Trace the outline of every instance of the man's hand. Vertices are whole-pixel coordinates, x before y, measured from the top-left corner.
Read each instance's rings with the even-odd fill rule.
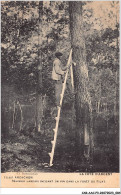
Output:
[[[72,64],[75,66],[76,66],[76,63],[73,61],[72,61],[67,68],[70,68]]]

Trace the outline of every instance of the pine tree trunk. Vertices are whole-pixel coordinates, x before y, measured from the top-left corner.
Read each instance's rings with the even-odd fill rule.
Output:
[[[42,94],[43,89],[42,80],[42,54],[40,46],[40,39],[42,36],[41,31],[42,33],[42,17],[43,13],[42,15],[43,9],[43,2],[41,1],[39,1],[39,21],[38,36],[38,46],[39,44],[38,51],[38,68],[37,89],[36,105],[36,127],[38,132],[41,132],[42,119],[43,115],[43,109],[42,96],[43,92]]]
[[[70,24],[71,41],[73,57],[73,61],[76,62],[76,66],[74,68],[74,79],[75,97],[75,101],[76,121],[76,141],[77,145],[76,149],[77,153],[77,156],[80,156],[82,160],[84,156],[84,138],[85,130],[88,131],[90,136],[92,137],[92,135],[91,130],[89,133],[90,125],[90,112],[91,106],[90,95],[88,89],[88,84],[89,80],[88,75],[88,69],[86,61],[86,56],[85,41],[83,33],[82,11],[82,2],[78,1],[71,1],[73,2],[69,2]]]

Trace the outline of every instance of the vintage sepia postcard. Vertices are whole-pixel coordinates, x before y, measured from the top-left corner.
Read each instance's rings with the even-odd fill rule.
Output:
[[[9,1],[1,1],[1,108],[1,187],[4,188],[119,188],[120,173],[119,156],[119,61],[119,11],[120,1]]]

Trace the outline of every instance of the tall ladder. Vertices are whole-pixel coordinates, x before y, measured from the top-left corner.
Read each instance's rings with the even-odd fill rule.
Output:
[[[70,64],[72,61],[72,48],[69,55],[68,61],[66,67],[67,65],[67,69],[64,82],[62,88],[62,93],[60,95],[60,105],[56,108],[58,109],[57,113],[57,117],[55,117],[56,123],[56,125],[54,129],[53,128],[54,134],[54,139],[55,140],[51,141],[52,147],[51,153],[49,153],[50,158],[50,162],[49,166],[52,166],[53,165],[53,161],[55,148],[57,137],[59,123],[60,117],[61,108],[63,100],[65,90],[66,86],[67,79],[69,70],[69,68],[68,68]]]

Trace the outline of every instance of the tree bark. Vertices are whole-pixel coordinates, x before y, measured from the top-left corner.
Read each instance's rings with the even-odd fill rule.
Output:
[[[42,23],[43,7],[43,1],[39,1],[39,7],[38,5],[39,11],[39,20],[38,35],[38,68],[37,83],[37,90],[36,105],[36,127],[38,132],[41,132],[42,119],[43,115],[43,104],[42,99],[43,91],[42,76],[42,54],[40,46],[40,39],[42,36]]]
[[[84,35],[83,30],[82,11],[82,2],[78,1],[70,1],[69,4],[70,24],[71,43],[72,47],[72,53],[73,61],[76,62],[76,66],[74,68],[74,79],[75,97],[75,101],[76,121],[76,146],[77,156],[79,157],[80,156],[82,160],[84,156],[84,135],[85,130],[89,132],[90,136],[91,136],[92,139],[92,134],[90,130],[90,133],[89,131],[90,127],[90,111],[92,111],[92,109],[88,87],[89,80],[88,73],[88,69],[86,61],[86,52]]]

